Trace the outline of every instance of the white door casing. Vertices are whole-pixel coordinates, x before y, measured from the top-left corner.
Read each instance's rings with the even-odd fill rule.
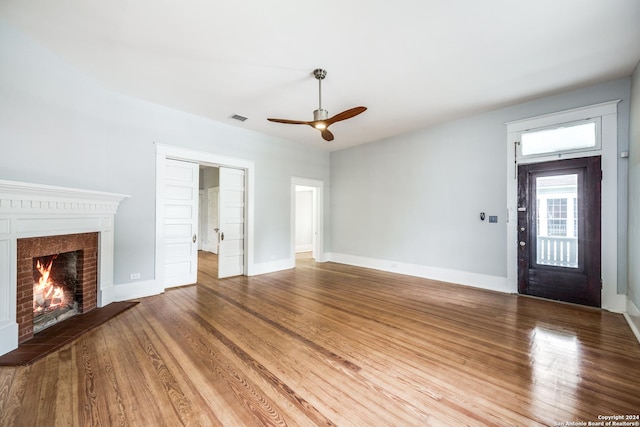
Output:
[[[245,223],[245,171],[241,169],[235,169],[220,167],[219,194],[219,209],[218,213],[219,225],[218,270],[218,277],[222,278],[240,275],[244,274],[244,245]]]
[[[167,159],[165,165],[164,196],[163,204],[164,212],[164,288],[172,287],[195,283],[197,279],[197,241],[198,219],[199,191],[198,185],[199,167],[196,163]]]

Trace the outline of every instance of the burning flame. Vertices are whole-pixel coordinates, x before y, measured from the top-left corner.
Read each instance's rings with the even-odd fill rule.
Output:
[[[37,283],[34,283],[34,313],[40,313],[46,310],[52,310],[64,306],[66,302],[63,288],[55,284],[50,278],[52,264],[56,257],[55,255],[46,265],[46,266],[37,259],[36,266],[41,275]]]

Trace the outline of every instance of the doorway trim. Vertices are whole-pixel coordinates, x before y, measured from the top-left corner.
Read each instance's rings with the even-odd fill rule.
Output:
[[[324,251],[323,235],[323,225],[324,221],[323,210],[323,199],[324,181],[313,179],[297,177],[291,177],[291,217],[290,250],[292,267],[295,267],[295,259],[296,255],[295,246],[295,232],[296,186],[303,186],[315,188],[314,194],[313,203],[316,214],[314,227],[317,234],[314,243],[313,253],[316,253],[316,262],[323,262],[327,261]]]
[[[607,102],[505,123],[507,128],[507,154],[506,158],[507,180],[507,231],[506,235],[507,259],[507,283],[512,293],[517,293],[517,241],[517,168],[518,164],[600,155],[602,160],[602,196],[601,203],[602,239],[601,243],[602,257],[602,308],[615,312],[624,312],[626,308],[626,296],[617,293],[618,265],[617,237],[618,233],[618,205],[617,182],[618,177],[617,134],[617,105],[621,100],[615,100]],[[601,116],[601,137],[602,145],[599,150],[576,153],[558,154],[525,160],[516,158],[516,144],[520,139],[520,134],[524,131]]]
[[[155,271],[156,284],[164,290],[164,274],[163,267],[165,234],[162,225],[164,221],[164,213],[162,209],[162,201],[164,197],[164,178],[163,173],[166,160],[170,159],[190,162],[209,167],[226,167],[244,169],[246,173],[245,180],[246,184],[245,193],[245,223],[247,228],[244,238],[245,249],[244,268],[244,275],[249,276],[253,274],[254,266],[253,240],[254,230],[254,214],[253,210],[254,202],[255,163],[253,161],[225,156],[220,154],[201,151],[180,147],[156,143],[156,238]]]

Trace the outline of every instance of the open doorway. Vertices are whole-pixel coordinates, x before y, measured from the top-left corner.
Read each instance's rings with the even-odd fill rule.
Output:
[[[204,251],[218,255],[219,235],[219,218],[218,214],[219,202],[219,167],[210,167],[201,165],[200,170],[199,185],[200,203],[199,226],[200,244],[198,249]]]
[[[292,252],[294,260],[305,259],[314,260],[317,262],[322,262],[322,226],[323,222],[322,211],[322,202],[323,181],[293,177],[292,180]]]
[[[219,167],[199,165],[199,221],[198,225],[199,239],[198,249],[199,253],[198,260],[198,271],[206,264],[206,269],[217,277],[218,271],[219,233],[220,229],[219,218]]]
[[[316,189],[311,187],[296,185],[295,210],[295,249],[296,257],[315,258],[314,250],[317,233],[315,217],[316,215],[316,207],[314,202]]]

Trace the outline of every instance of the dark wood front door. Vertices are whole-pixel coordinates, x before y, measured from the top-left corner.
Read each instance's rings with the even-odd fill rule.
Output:
[[[518,172],[518,293],[597,307],[601,307],[601,162],[598,156],[594,157],[520,165]]]

